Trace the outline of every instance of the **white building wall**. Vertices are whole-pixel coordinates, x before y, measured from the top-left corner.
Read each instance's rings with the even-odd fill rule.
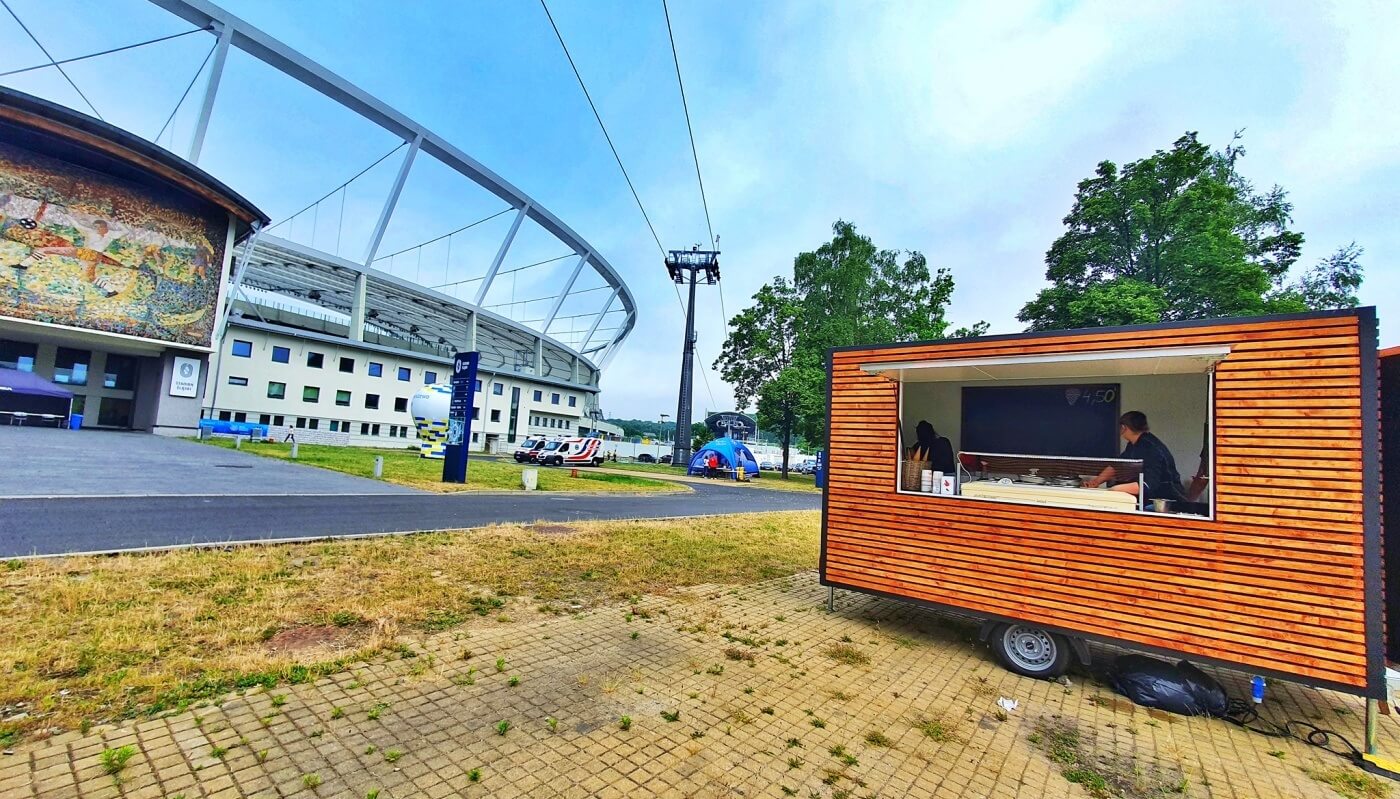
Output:
[[[204,393],[205,417],[288,426],[294,430],[329,432],[348,433],[349,445],[416,449],[417,440],[410,408],[412,396],[427,383],[449,381],[451,361],[339,339],[301,335],[232,323],[210,367],[210,381]],[[475,398],[472,450],[483,450],[490,444],[506,452],[531,432],[574,436],[596,391],[541,382],[525,375],[480,371],[480,386]],[[513,388],[521,391],[513,443],[511,439],[510,410]],[[532,427],[531,420],[555,419],[559,427]],[[283,398],[270,397],[270,384],[283,384]],[[278,347],[287,349],[285,363],[273,359]],[[247,357],[232,354],[246,341]],[[371,375],[370,364],[379,364],[379,376]],[[307,388],[317,389],[315,402],[310,400]],[[320,355],[320,368],[310,365],[316,354]],[[341,359],[348,359],[346,371],[342,371]],[[406,380],[400,378],[400,370],[406,370]]]

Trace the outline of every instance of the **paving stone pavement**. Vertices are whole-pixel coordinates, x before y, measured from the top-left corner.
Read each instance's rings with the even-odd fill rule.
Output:
[[[1337,797],[1332,789],[1310,778],[1304,768],[1331,767],[1343,761],[1296,741],[1268,738],[1217,720],[1177,717],[1138,708],[1081,675],[1068,686],[1018,677],[999,668],[962,623],[899,603],[842,592],[835,615],[824,611],[825,593],[812,573],[743,587],[705,586],[578,614],[507,623],[488,621],[411,642],[415,657],[389,656],[313,682],[230,697],[220,705],[28,743],[0,759],[0,797],[208,797],[595,797],[1089,797],[1044,752],[1047,725],[1074,726],[1086,752],[1162,793],[1191,797]],[[1313,719],[1360,742],[1363,704],[1352,697],[1275,682],[1265,709],[1270,716]],[[129,744],[137,750],[117,779],[103,773],[102,752]],[[1381,751],[1400,754],[1400,723],[1383,718]],[[870,663],[839,663],[825,651],[843,642]],[[1233,694],[1247,696],[1246,676],[1222,674]],[[1020,706],[999,720],[997,698],[1015,698]],[[929,738],[918,724],[937,721]]]

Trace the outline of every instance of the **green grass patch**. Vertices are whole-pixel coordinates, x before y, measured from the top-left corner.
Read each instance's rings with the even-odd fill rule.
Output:
[[[469,461],[467,482],[461,485],[441,483],[443,461],[420,457],[416,450],[300,444],[296,462],[372,479],[375,457],[384,457],[383,480],[423,490],[443,492],[472,491],[507,491],[522,490],[521,475],[525,465],[493,458],[473,458]],[[572,477],[570,468],[530,467],[538,469],[538,490],[564,492],[611,492],[628,493],[678,490],[677,484],[638,477],[603,473],[581,466],[578,477]],[[287,443],[244,442],[241,451],[267,457],[290,460],[291,445]],[[232,438],[211,438],[202,443],[233,449]]]

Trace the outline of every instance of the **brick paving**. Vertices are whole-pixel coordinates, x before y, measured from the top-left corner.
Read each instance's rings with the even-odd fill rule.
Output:
[[[1046,725],[1074,725],[1086,751],[1115,764],[1165,797],[1337,797],[1304,770],[1343,762],[1296,741],[1268,738],[1219,721],[1147,712],[1081,675],[1066,685],[1020,678],[997,667],[963,624],[898,603],[841,593],[835,615],[824,611],[825,592],[811,573],[744,587],[706,586],[579,614],[449,631],[412,643],[417,656],[383,658],[316,682],[245,694],[176,715],[60,735],[0,757],[0,797],[210,797],[619,797],[1090,797],[1045,755]],[[1274,683],[1265,709],[1271,716],[1313,719],[1361,742],[1363,703],[1335,693]],[[102,752],[129,744],[137,750],[116,778],[103,773]],[[1400,754],[1400,723],[1382,718],[1381,751]],[[844,638],[869,664],[837,662],[824,651]],[[1245,676],[1224,674],[1232,693],[1248,695]],[[1017,699],[1018,709],[999,719],[997,698]],[[932,738],[918,727],[922,722],[938,722]]]

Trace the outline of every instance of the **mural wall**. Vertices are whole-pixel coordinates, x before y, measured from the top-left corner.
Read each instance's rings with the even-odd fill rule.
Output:
[[[0,142],[0,315],[197,346],[211,346],[229,219],[221,212],[209,213],[180,195],[142,187]]]

